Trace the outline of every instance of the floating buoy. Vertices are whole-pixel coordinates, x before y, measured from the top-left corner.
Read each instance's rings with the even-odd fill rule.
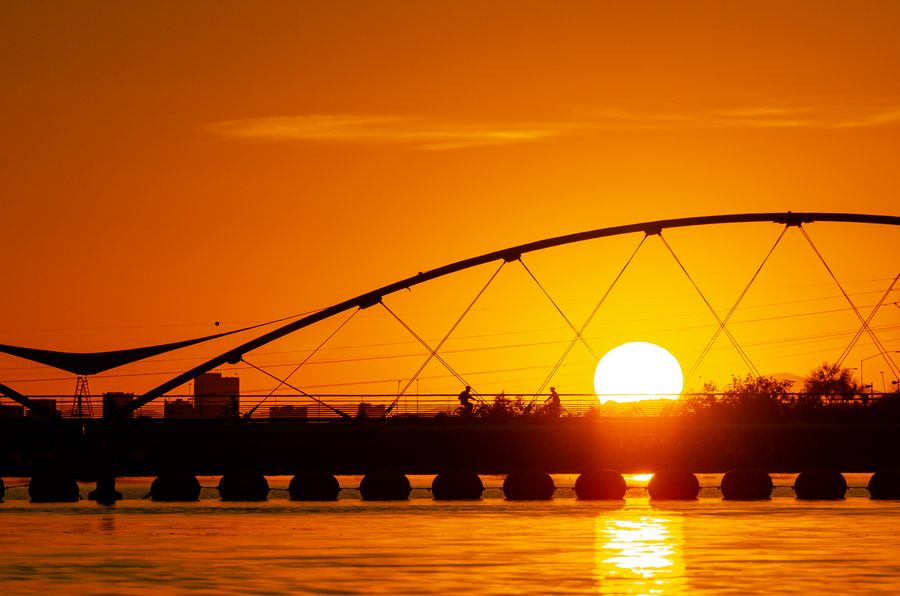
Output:
[[[723,499],[730,500],[763,500],[770,499],[774,487],[771,478],[768,473],[762,470],[753,468],[737,468],[729,471],[723,476],[720,487]]]
[[[175,472],[171,473],[165,473],[155,478],[151,484],[150,491],[151,500],[165,502],[193,502],[199,499],[201,488],[199,481],[195,476],[187,473],[182,473]]]
[[[436,475],[432,483],[432,495],[435,500],[477,500],[481,498],[483,491],[483,484],[479,476],[475,472],[455,470],[442,472]]]
[[[651,499],[662,500],[694,500],[698,497],[700,488],[698,480],[694,474],[688,471],[675,469],[677,470],[663,470],[655,472],[647,487],[648,493]]]
[[[368,473],[362,479],[359,486],[360,495],[363,500],[376,501],[390,501],[407,500],[411,491],[411,486],[407,477],[399,472],[387,471]]]
[[[325,472],[311,471],[295,475],[290,482],[288,490],[290,499],[301,501],[332,501],[337,500],[341,489],[340,484],[334,475]]]
[[[869,480],[868,489],[871,499],[884,500],[900,500],[900,469],[888,469],[876,471]]]
[[[67,476],[51,474],[45,474],[41,475],[37,475],[31,478],[28,485],[28,492],[31,502],[36,503],[75,502],[80,501],[80,494],[78,484],[71,476]]]
[[[844,498],[847,488],[846,480],[841,473],[828,469],[814,469],[801,472],[795,480],[794,489],[797,498],[807,500],[838,500]]]
[[[551,476],[543,471],[522,471],[509,474],[504,480],[503,489],[504,496],[509,500],[551,500],[555,491],[555,485]]]
[[[221,500],[226,501],[264,501],[268,499],[269,486],[265,476],[257,472],[249,471],[234,471],[222,476],[217,487]]]
[[[624,499],[627,488],[625,481],[621,474],[614,470],[594,470],[582,474],[577,478],[574,489],[577,498],[583,500],[620,500]]]

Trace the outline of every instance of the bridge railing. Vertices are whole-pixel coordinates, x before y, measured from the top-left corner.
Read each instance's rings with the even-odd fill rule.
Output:
[[[440,416],[506,417],[527,416],[626,416],[647,417],[693,415],[731,410],[775,408],[782,412],[845,409],[864,410],[889,400],[900,402],[900,392],[851,393],[816,395],[797,393],[742,396],[739,400],[731,393],[684,393],[676,399],[655,399],[632,402],[609,402],[601,404],[596,394],[560,394],[561,409],[555,411],[547,402],[548,395],[483,394],[473,397],[471,414],[464,413],[456,394],[427,394],[398,396],[387,394],[326,394],[313,396],[315,400],[305,396],[278,394],[267,397],[242,394],[235,402],[228,396],[196,398],[189,395],[170,395],[139,408],[133,417],[155,419],[208,419],[242,417],[257,420],[333,420],[345,418],[419,417],[426,418]],[[96,395],[79,401],[71,396],[43,395],[33,397],[56,411],[59,417],[97,419],[103,417],[103,398]],[[36,415],[10,400],[0,397],[0,418],[7,419]]]

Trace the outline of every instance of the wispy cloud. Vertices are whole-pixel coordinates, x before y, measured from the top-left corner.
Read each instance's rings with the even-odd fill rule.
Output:
[[[577,123],[557,123],[539,122],[517,123],[468,122],[441,120],[418,117],[363,115],[309,115],[303,116],[271,117],[224,121],[209,125],[212,132],[229,137],[276,141],[311,141],[341,143],[357,143],[400,144],[428,150],[450,149],[529,142],[562,135],[577,127]]]
[[[590,121],[599,129],[608,128],[655,129],[691,128],[799,128],[822,129],[871,127],[900,123],[900,106],[888,106],[876,108],[830,108],[802,106],[769,106],[759,105],[720,109],[674,111],[605,109],[594,112]]]
[[[837,126],[842,127],[866,127],[888,125],[900,123],[900,105],[889,109],[871,112],[863,114],[859,114],[854,118],[849,119]]]
[[[900,106],[885,106],[878,108],[830,108],[799,106],[770,106],[760,105],[706,110],[675,110],[610,108],[591,111],[573,120],[508,122],[496,121],[461,121],[413,116],[332,114],[250,118],[216,122],[207,126],[210,132],[226,137],[249,140],[320,142],[350,144],[396,144],[424,150],[441,150],[524,143],[577,134],[588,134],[605,130],[631,130],[719,128],[750,129],[843,129],[895,125],[900,124]]]

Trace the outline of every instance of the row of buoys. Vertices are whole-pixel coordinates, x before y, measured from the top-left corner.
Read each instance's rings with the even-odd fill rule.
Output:
[[[771,477],[762,469],[740,468],[729,471],[723,476],[720,489],[724,500],[764,500],[770,498],[774,487]],[[797,476],[793,488],[798,499],[832,500],[844,498],[847,488],[845,477],[837,471],[825,469],[804,470]],[[592,470],[577,477],[574,489],[577,498],[583,500],[623,500],[628,488],[622,475],[615,470]],[[657,471],[646,487],[650,498],[657,500],[694,500],[699,496],[700,486],[697,477],[688,470]],[[265,475],[252,471],[240,471],[223,474],[217,488],[222,501],[262,501],[267,499],[270,488]],[[475,472],[456,470],[436,474],[432,484],[432,493],[435,500],[476,500],[481,498],[484,488],[480,478]],[[550,500],[556,488],[551,475],[538,471],[522,471],[506,475],[502,490],[507,500]],[[364,475],[359,486],[361,499],[372,501],[408,500],[411,490],[409,479],[401,472],[382,471]],[[289,499],[303,501],[332,501],[338,498],[341,488],[335,476],[325,472],[307,472],[293,476],[288,488]],[[32,477],[28,485],[28,495],[34,503],[73,502],[80,500],[79,488],[75,479],[65,475],[43,474]],[[155,501],[194,501],[199,500],[201,488],[198,478],[188,473],[166,473],[152,480],[149,497]],[[900,469],[877,471],[869,479],[868,490],[872,499],[900,500]],[[89,499],[110,503],[123,498],[115,489],[114,478],[105,478],[89,495]],[[0,500],[4,496],[5,486],[0,478]]]

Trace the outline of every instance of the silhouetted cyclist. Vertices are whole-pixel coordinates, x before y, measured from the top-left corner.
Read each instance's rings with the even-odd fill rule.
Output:
[[[464,390],[458,395],[459,402],[463,409],[463,415],[470,415],[472,412],[472,406],[471,401],[472,397],[471,392],[471,386],[466,386]]]
[[[551,415],[556,416],[560,415],[561,405],[560,398],[554,387],[550,387],[550,393],[548,397],[545,402]]]

